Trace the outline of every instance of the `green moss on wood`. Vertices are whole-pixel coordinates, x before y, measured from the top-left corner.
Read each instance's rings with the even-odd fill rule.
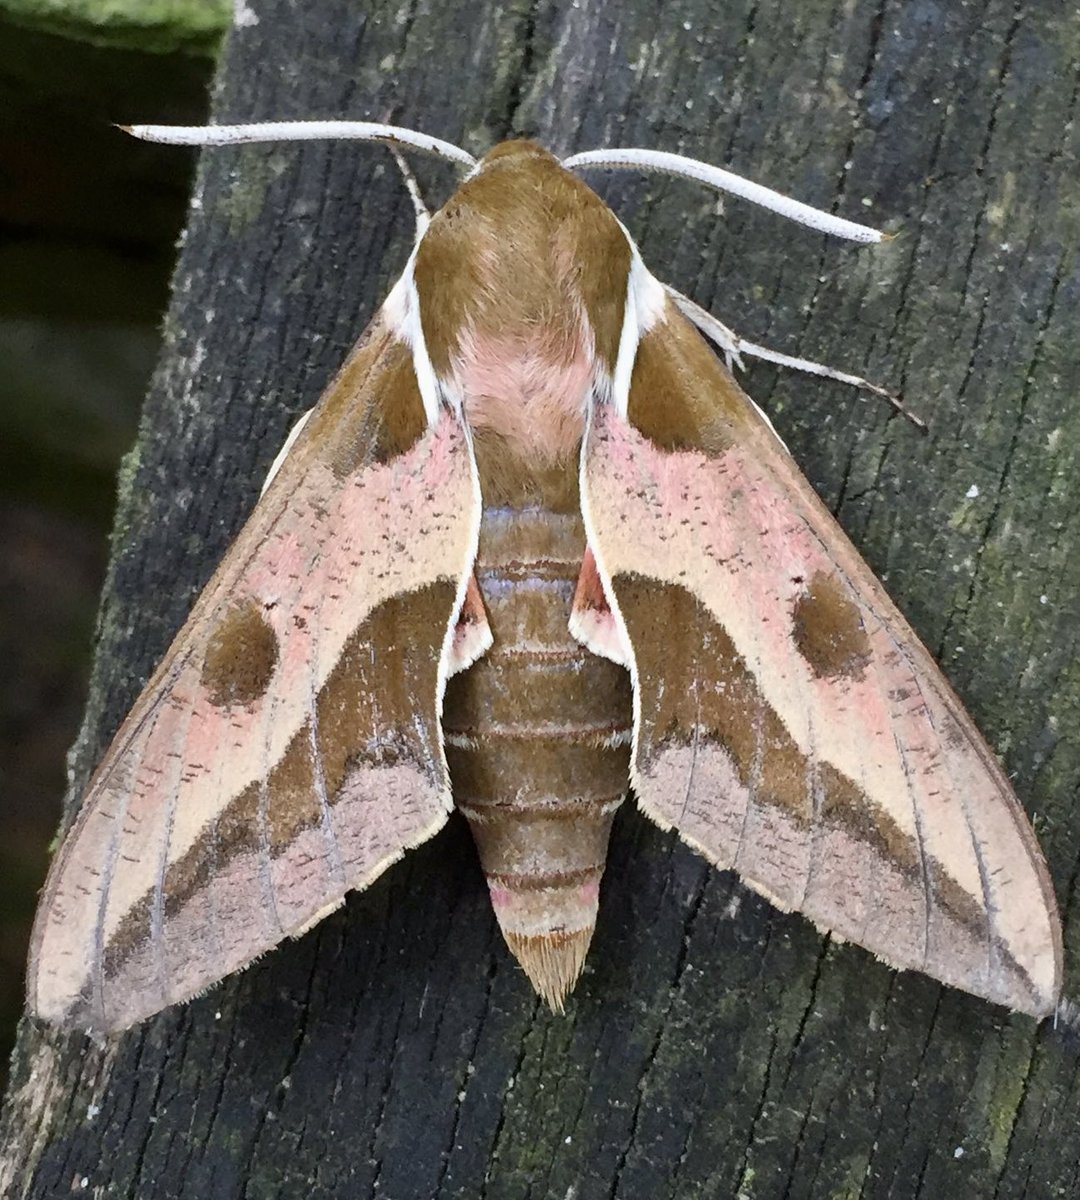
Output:
[[[166,53],[178,51],[201,55],[215,55],[229,23],[231,8],[230,0],[0,0],[0,17],[28,28],[102,46]]]

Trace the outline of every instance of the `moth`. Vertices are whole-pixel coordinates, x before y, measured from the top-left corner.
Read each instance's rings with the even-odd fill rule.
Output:
[[[105,1031],[122,1029],[197,993],[312,925],[442,827],[455,804],[470,824],[504,939],[538,992],[557,1010],[577,981],[592,936],[611,822],[630,785],[642,812],[770,900],[886,960],[1036,1018],[1053,1012],[1061,990],[1062,939],[1053,889],[1033,831],[1000,766],[931,658],[801,473],[768,422],[694,326],[716,336],[715,321],[650,275],[624,226],[575,172],[592,165],[671,170],[738,192],[817,228],[868,241],[878,235],[697,162],[647,151],[598,151],[561,161],[530,141],[504,142],[477,162],[462,150],[412,131],[357,122],[176,130],[136,128],[143,137],[207,143],[344,133],[441,154],[470,168],[466,180],[433,218],[420,212],[417,241],[402,275],[318,404],[292,436],[252,514],[110,746],[53,863],[39,906],[29,964],[29,1009],[48,1021]],[[719,336],[729,357],[749,345]]]

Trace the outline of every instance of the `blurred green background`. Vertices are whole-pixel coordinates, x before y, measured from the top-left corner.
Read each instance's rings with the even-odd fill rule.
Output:
[[[81,719],[120,459],[133,441],[143,394],[154,365],[176,241],[183,223],[193,158],[189,152],[138,144],[112,127],[112,122],[146,121],[198,123],[205,119],[214,58],[231,13],[230,0],[0,0],[0,547],[0,1039],[0,1088],[4,1086],[15,1025],[22,1008],[23,970],[32,915],[60,814],[66,779],[65,758]]]

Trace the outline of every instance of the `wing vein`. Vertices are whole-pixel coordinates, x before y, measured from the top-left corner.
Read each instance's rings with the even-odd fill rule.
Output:
[[[325,775],[325,767],[320,748],[320,732],[318,706],[319,639],[324,593],[317,589],[310,620],[311,638],[308,681],[309,736],[314,786],[320,814],[320,825],[326,841],[332,876],[344,894],[346,887],[346,875],[340,847],[337,838]]]
[[[955,793],[958,797],[977,866],[983,897],[983,908],[986,918],[987,967],[987,982],[997,979],[1000,973],[999,964],[999,954],[995,938],[994,919],[995,906],[992,900],[990,877],[982,847],[973,823],[967,795],[963,789],[956,789]],[[926,702],[920,681],[916,675],[916,681],[925,712],[925,717],[940,746],[941,738],[937,729],[933,709]]]
[[[757,804],[757,795],[761,779],[764,756],[764,699],[759,690],[753,720],[754,751],[746,786],[747,793],[738,837],[731,862],[740,871],[739,863],[746,837],[752,807]]]
[[[820,824],[820,789],[818,783],[817,756],[817,741],[814,720],[814,706],[809,701],[806,705],[807,721],[807,748],[805,756],[806,772],[805,784],[811,811],[811,818],[806,850],[806,868],[802,883],[802,889],[797,901],[793,901],[793,907],[800,912],[803,908],[809,892],[819,842]],[[805,693],[806,679],[802,678],[802,685]]]
[[[93,1001],[91,1007],[92,1019],[98,1028],[105,1028],[104,929],[108,906],[115,874],[115,865],[119,854],[122,826],[127,817],[131,794],[130,789],[125,789],[113,818],[115,823],[105,863],[102,868],[102,884],[94,930],[93,955],[90,973],[92,981]]]
[[[272,732],[276,722],[278,696],[274,691],[267,698],[262,747],[263,758],[258,787],[259,791],[257,812],[258,862],[258,871],[269,915],[277,931],[284,931],[273,878],[272,849],[269,828],[269,810],[270,800],[269,775],[273,766],[271,762],[272,744]]]
[[[163,827],[160,834],[161,844],[153,888],[149,927],[150,946],[160,990],[159,1008],[169,1004],[169,980],[164,941],[165,915],[165,886],[169,863],[178,802],[188,756],[185,752],[192,723],[195,716],[195,708],[189,703],[177,704],[175,697],[170,703],[184,718],[172,739],[173,751],[169,757],[174,765],[170,786],[164,801]]]
[[[934,893],[926,856],[925,835],[918,798],[913,783],[908,757],[899,735],[894,729],[894,738],[911,805],[920,873],[922,880],[923,902],[923,941],[922,966],[925,968],[928,959],[930,946],[930,927],[931,909],[934,902]]]

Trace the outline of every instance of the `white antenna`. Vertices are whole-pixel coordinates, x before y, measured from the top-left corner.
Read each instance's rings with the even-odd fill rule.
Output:
[[[861,243],[872,243],[888,240],[893,236],[820,210],[730,172],[695,159],[672,153],[640,148],[585,151],[562,160],[564,168],[575,170],[590,167],[655,171],[681,176],[739,196],[810,228]]]
[[[275,141],[327,140],[345,139],[380,142],[420,151],[471,167],[476,165],[476,159],[461,148],[443,140],[414,130],[380,123],[339,120],[317,120],[189,127],[150,125],[119,126],[141,140],[176,145],[210,146]]]

